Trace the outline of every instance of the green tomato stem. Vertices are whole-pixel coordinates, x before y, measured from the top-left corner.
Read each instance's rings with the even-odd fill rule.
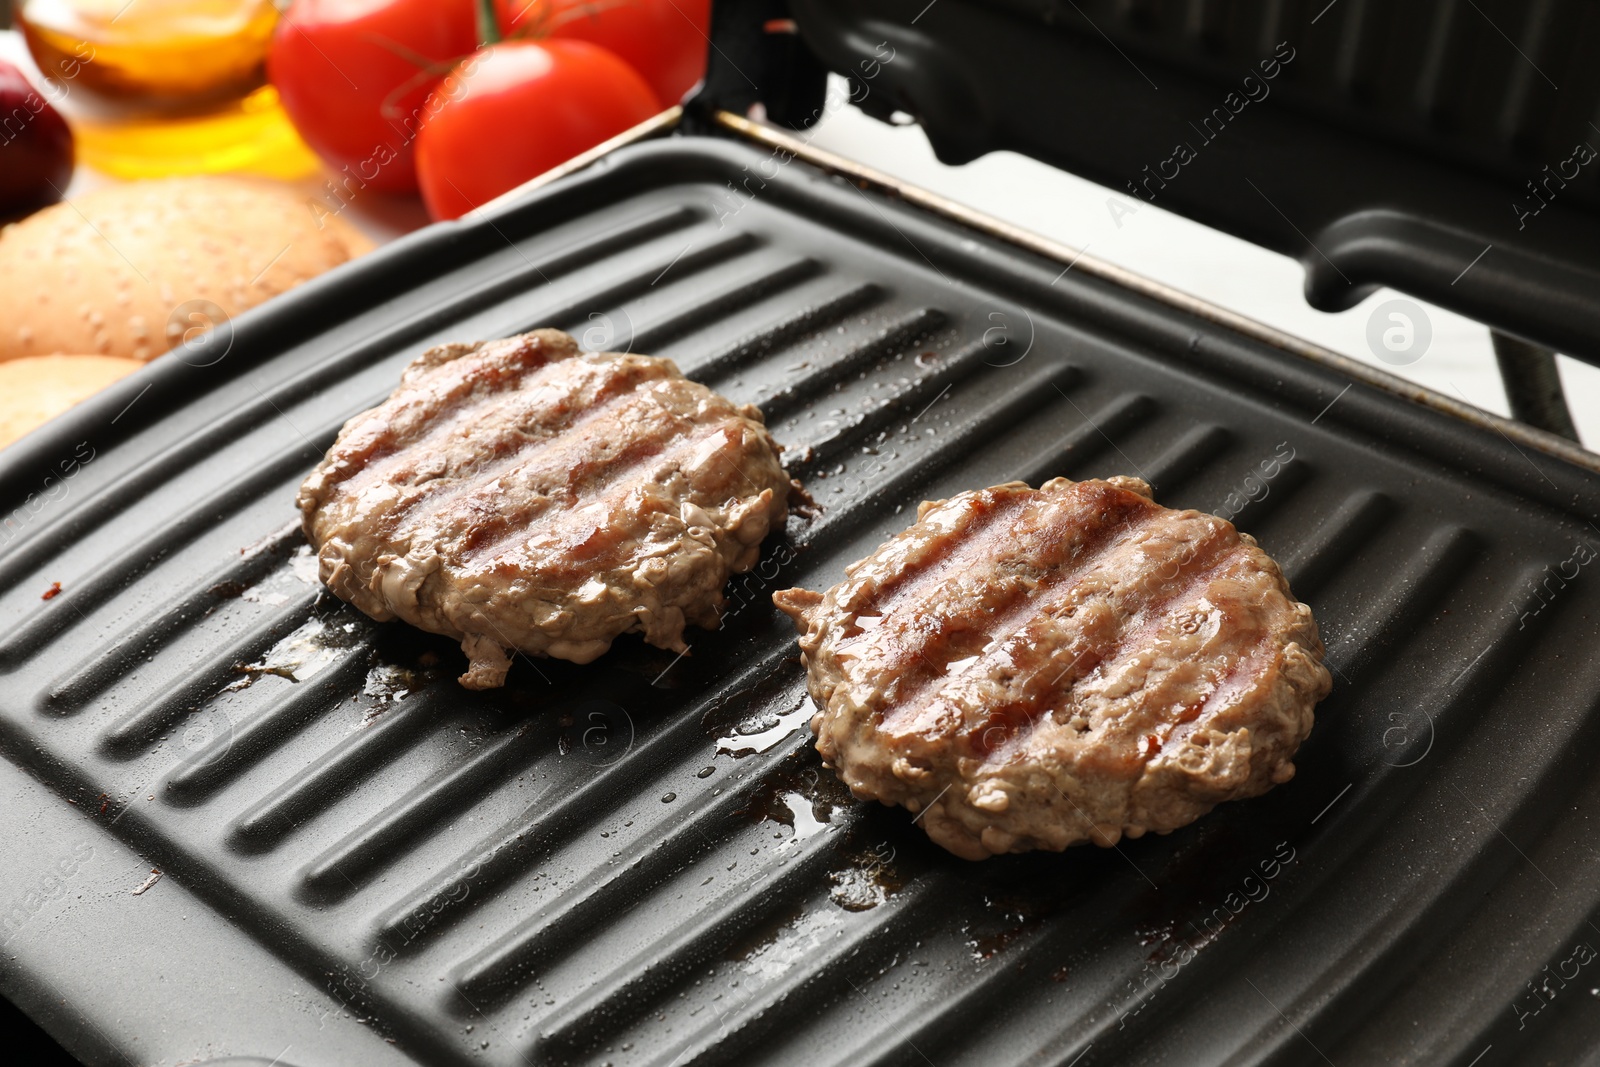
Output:
[[[480,47],[486,47],[502,40],[502,36],[497,21],[494,0],[477,0],[477,34],[479,39]]]

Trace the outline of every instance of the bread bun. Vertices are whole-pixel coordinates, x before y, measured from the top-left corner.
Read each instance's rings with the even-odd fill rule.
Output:
[[[193,320],[173,311],[190,301],[205,301],[232,317],[372,248],[371,243],[344,220],[314,207],[302,194],[242,179],[211,176],[167,179],[114,186],[50,207],[0,231],[0,360],[56,353],[88,353],[148,360],[172,348]]]
[[[134,359],[93,355],[48,355],[21,358],[0,362],[0,447],[4,447],[50,419],[142,366],[142,362]]]

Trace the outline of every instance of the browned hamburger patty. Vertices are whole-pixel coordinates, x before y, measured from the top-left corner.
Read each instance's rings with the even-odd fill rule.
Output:
[[[784,521],[790,484],[757,408],[741,406],[682,376],[671,360],[628,354],[580,353],[573,338],[556,330],[541,330],[503,340],[432,347],[405,369],[400,386],[384,403],[350,420],[297,495],[306,535],[319,554],[321,578],[333,591],[379,621],[398,617],[429,631],[459,638],[472,665],[459,681],[472,690],[503,685],[512,650],[584,663],[597,658],[618,635],[637,630],[653,645],[682,651],[685,622],[716,628],[728,576],[754,566],[764,536]]]
[[[1224,800],[1255,796],[1293,776],[1292,756],[1312,728],[1312,708],[1332,687],[1310,608],[1294,600],[1275,562],[1224,519],[1156,506],[1142,480],[1054,480],[1035,491],[1019,481],[920,505],[917,522],[847,569],[845,580],[824,594],[798,589],[778,592],[774,601],[796,621],[817,713],[811,722],[819,753],[858,797],[906,806],[938,844],[967,859],[1092,841],[1100,845],[1184,826]]]

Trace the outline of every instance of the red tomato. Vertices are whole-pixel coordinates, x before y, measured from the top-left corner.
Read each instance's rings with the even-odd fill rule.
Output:
[[[455,218],[656,114],[662,108],[649,86],[632,67],[604,48],[576,40],[506,41],[479,52],[457,69],[430,98],[417,144],[417,172],[424,200],[434,219]]]
[[[332,167],[345,170],[362,187],[398,192],[417,189],[412,147],[427,97],[453,63],[477,49],[475,0],[295,0],[277,24],[268,58],[268,73],[301,137]]]
[[[664,105],[678,104],[705,74],[709,41],[711,0],[496,0],[501,27],[508,36],[521,35],[590,41],[612,51],[639,71]]]
[[[16,66],[0,60],[0,116],[5,117],[0,129],[0,218],[56,202],[64,193],[74,171],[74,147],[71,133],[66,123],[43,95],[38,92]]]

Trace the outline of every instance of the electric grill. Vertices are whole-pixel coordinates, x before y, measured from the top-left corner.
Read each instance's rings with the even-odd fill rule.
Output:
[[[931,66],[994,26],[1057,57],[1048,77],[1110,78],[1127,57],[1169,91],[1204,92],[1206,51],[1137,46],[1146,5],[820,4],[719,6],[713,69],[701,98],[470,219],[425,230],[258,309],[152,365],[1,456],[0,819],[6,850],[0,989],[86,1063],[685,1064],[1523,1063],[1584,1061],[1600,1043],[1595,755],[1600,742],[1594,514],[1600,459],[1553,434],[1480,412],[807,147],[803,136],[741,117],[757,101],[779,125],[801,126],[821,104],[822,60],[856,77],[856,96],[921,118],[950,155],[949,121],[993,132],[992,148],[1028,124],[955,89],[1025,80],[1022,63]],[[854,802],[816,759],[793,633],[768,602],[775,588],[828,585],[928,499],[1000,480],[1143,475],[1166,505],[1218,511],[1261,540],[1321,622],[1336,683],[1289,784],[1164,837],[967,864],[930,845],[905,812]],[[760,567],[730,584],[726,624],[679,657],[627,639],[590,667],[519,659],[503,692],[467,693],[451,642],[366,618],[319,589],[292,503],[295,488],[347,417],[379,401],[427,344],[563,326],[589,347],[657,352],[736,400],[757,402],[821,507],[769,541]],[[1594,290],[1570,290],[1567,319],[1523,338],[1593,355]],[[1458,298],[1513,329],[1519,302],[1498,273]],[[1289,20],[1307,39],[1369,8],[1349,1]],[[1579,276],[1592,261],[1542,252],[1553,276]],[[1286,100],[1260,105],[1280,125],[1313,123]],[[1416,262],[1450,249],[1401,242]],[[1246,5],[1286,20],[1298,4]]]

